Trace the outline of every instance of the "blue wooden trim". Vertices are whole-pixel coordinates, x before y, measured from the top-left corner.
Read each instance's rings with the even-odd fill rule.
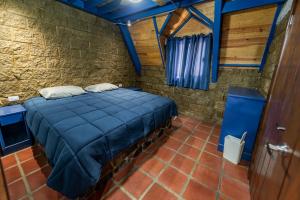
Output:
[[[174,13],[170,12],[167,17],[159,32],[159,35],[161,35],[165,29],[165,28],[167,25],[172,16],[172,14]]]
[[[196,20],[202,24],[206,26],[211,29],[213,28],[211,27],[210,26],[206,21],[205,21],[197,16],[196,17],[193,13],[192,15],[192,18]]]
[[[192,17],[192,15],[190,15],[176,30],[169,36],[172,37],[176,35],[190,20]]]
[[[144,10],[147,10],[155,7],[158,6],[156,2],[150,1],[144,1],[139,3],[130,5],[131,6],[125,5],[121,8],[114,12],[106,14],[108,15],[106,16],[112,19],[117,20],[120,18],[140,12]]]
[[[266,44],[262,58],[260,67],[260,71],[262,71],[265,65],[267,58],[268,53],[274,36],[276,28],[276,23],[282,8],[282,5],[284,4],[278,4],[274,17],[271,28],[268,39],[266,43]]]
[[[135,67],[135,70],[138,75],[141,75],[141,64],[137,53],[133,42],[129,31],[127,26],[125,25],[118,25],[122,34],[124,41],[128,49],[130,56]]]
[[[87,0],[86,3],[92,6],[97,6],[97,5],[101,4],[107,0]]]
[[[258,68],[262,65],[258,64],[219,64],[219,67],[253,67]]]
[[[213,51],[212,57],[213,55],[212,64],[212,82],[217,82],[218,76],[219,61],[220,45],[221,30],[222,18],[222,4],[223,4],[222,0],[215,0],[214,24],[213,35]]]
[[[103,15],[104,15],[118,9],[119,8],[121,4],[121,0],[115,0],[111,2],[100,7],[97,7],[100,14]]]
[[[157,24],[156,17],[157,16],[154,16],[152,17],[155,30],[156,34],[156,38],[157,38],[158,45],[160,52],[160,54],[163,66],[165,66],[165,63],[163,54],[160,41],[160,37]]]
[[[192,6],[190,6],[189,9],[191,11],[196,14],[196,15],[202,19],[208,24],[209,24],[209,26],[212,30],[213,28],[213,21],[206,16],[199,10]]]
[[[168,12],[171,12],[177,9],[178,8],[183,8],[188,7],[194,4],[199,3],[205,2],[207,0],[182,0],[182,1],[169,4],[162,6],[161,6],[148,10],[124,17],[119,19],[120,20],[124,22],[128,21],[129,20],[134,21],[145,18],[151,17],[155,15],[157,15]]]
[[[252,8],[264,6],[272,4],[284,3],[287,0],[236,0],[234,1],[229,1],[225,2],[223,7],[222,12],[223,14],[226,13],[243,10],[247,9],[251,9]]]

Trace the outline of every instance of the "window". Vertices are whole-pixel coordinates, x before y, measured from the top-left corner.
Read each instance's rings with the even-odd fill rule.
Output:
[[[167,81],[168,85],[195,89],[208,90],[209,83],[211,56],[211,34],[207,35],[200,34],[200,35],[187,36],[182,38],[176,37],[169,38],[167,42],[166,53],[166,69]]]

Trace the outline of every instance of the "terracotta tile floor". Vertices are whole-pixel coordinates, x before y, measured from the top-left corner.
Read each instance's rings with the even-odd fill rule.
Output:
[[[217,145],[220,129],[218,126],[202,123],[198,121],[184,116],[180,116],[174,120],[172,128],[165,130],[166,133],[159,142],[153,144],[144,152],[139,155],[132,163],[125,166],[104,185],[97,190],[80,199],[111,199],[115,200],[138,199],[164,199],[168,200],[177,199],[203,199],[207,200],[212,199],[250,199],[247,175],[248,170],[247,166],[237,166],[225,161],[222,157],[222,153],[217,151]],[[65,197],[46,186],[46,180],[51,170],[44,156],[37,147],[31,147],[1,158],[4,170],[9,193],[11,199],[33,199],[44,200],[66,199]]]

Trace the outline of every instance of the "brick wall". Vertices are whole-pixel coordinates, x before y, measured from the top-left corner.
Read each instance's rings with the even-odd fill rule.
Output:
[[[288,21],[289,13],[284,13],[285,17],[279,22],[277,24],[275,35],[268,54],[267,61],[263,73],[259,73],[258,70],[248,69],[221,69],[219,72],[218,82],[213,84],[211,83],[208,91],[204,91],[181,88],[171,87],[166,84],[165,73],[165,69],[161,66],[142,66],[142,76],[137,78],[137,85],[146,91],[165,96],[167,96],[175,100],[179,109],[179,113],[181,113],[204,121],[213,122],[217,121],[219,124],[222,120],[226,101],[227,92],[229,86],[239,86],[251,88],[255,88],[261,91],[264,96],[267,96],[270,86],[271,81],[275,68],[278,64],[284,38],[286,27]]]
[[[273,40],[268,54],[266,64],[263,71],[262,76],[261,82],[260,89],[263,94],[263,95],[267,96],[270,87],[273,74],[279,62],[281,50],[282,50],[283,43],[287,25],[289,17],[288,13],[277,25]]]
[[[137,85],[146,91],[161,95],[170,97],[176,101],[180,113],[197,118],[198,119],[210,122],[217,121],[221,121],[223,114],[226,97],[228,88],[230,85],[235,86],[240,86],[254,88],[258,88],[260,85],[260,75],[257,70],[249,69],[224,69],[219,71],[219,77],[218,82],[213,84],[211,83],[208,91],[196,90],[183,88],[171,87],[166,84],[165,73],[165,69],[160,66],[142,66],[142,73],[141,77],[137,77]]]
[[[0,106],[4,105],[8,103],[6,97],[13,95],[19,95],[22,101],[30,97],[37,95],[37,90],[44,87],[71,84],[78,85],[83,87],[92,84],[102,82],[122,83],[125,85],[134,85],[135,81],[134,67],[133,67],[128,53],[117,26],[109,22],[52,0],[0,0],[0,92]]]

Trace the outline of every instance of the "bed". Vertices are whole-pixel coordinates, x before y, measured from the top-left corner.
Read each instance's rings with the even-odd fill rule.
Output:
[[[26,119],[28,126],[36,140],[43,146],[46,155],[52,168],[52,171],[47,181],[48,186],[60,192],[70,198],[74,198],[85,193],[88,189],[96,184],[99,180],[103,166],[109,161],[113,159],[117,154],[136,143],[140,139],[148,135],[152,131],[161,126],[173,116],[177,116],[177,110],[175,102],[168,98],[148,93],[120,88],[115,90],[98,93],[90,93],[53,100],[47,100],[42,97],[35,97],[26,101],[24,104],[27,110]]]

